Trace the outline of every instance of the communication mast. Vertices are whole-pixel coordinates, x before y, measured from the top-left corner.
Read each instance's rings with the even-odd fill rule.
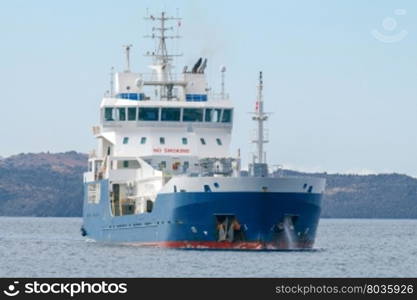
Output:
[[[147,38],[158,39],[158,46],[155,52],[149,53],[148,51],[145,56],[150,56],[154,58],[156,64],[163,65],[168,65],[173,58],[177,56],[181,56],[183,54],[169,54],[167,49],[166,40],[169,39],[177,39],[181,37],[177,34],[178,35],[167,35],[166,32],[174,30],[173,26],[167,26],[167,22],[173,20],[178,22],[178,26],[180,26],[182,18],[166,16],[165,12],[161,12],[161,16],[156,17],[152,15],[145,17],[145,20],[156,22],[159,22],[159,27],[152,27],[152,35],[144,36]]]
[[[251,168],[253,175],[258,176],[264,177],[268,175],[268,166],[266,160],[266,154],[264,151],[264,144],[268,142],[265,136],[264,122],[266,122],[268,118],[268,113],[264,113],[263,88],[263,76],[262,71],[259,74],[258,93],[255,108],[252,119],[257,122],[256,139],[252,141],[256,146],[257,150],[257,154],[253,154],[253,162]]]

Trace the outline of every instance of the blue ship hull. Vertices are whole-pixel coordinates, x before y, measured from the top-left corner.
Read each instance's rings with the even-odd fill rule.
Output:
[[[252,249],[301,249],[313,247],[315,237],[320,215],[322,194],[316,193],[253,192],[184,192],[159,194],[155,202],[152,212],[134,215],[112,216],[108,196],[108,180],[101,180],[101,198],[98,204],[90,204],[84,200],[84,218],[83,231],[89,237],[95,240],[105,242],[116,242],[143,245],[180,248]],[[219,224],[227,218],[226,223],[235,220],[238,225],[237,230],[227,230],[233,237],[222,238],[224,233],[219,228]],[[290,227],[286,227],[286,220],[290,220]]]

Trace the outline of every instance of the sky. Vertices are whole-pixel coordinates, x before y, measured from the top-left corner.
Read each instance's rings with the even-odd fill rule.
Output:
[[[241,148],[243,160],[248,162],[255,147],[249,143],[254,133],[254,125],[248,113],[254,109],[258,71],[264,72],[264,95],[266,111],[272,112],[267,125],[269,142],[266,148],[268,163],[303,171],[353,173],[365,174],[394,172],[417,176],[417,1],[354,0],[350,1],[313,0],[205,1],[186,0],[118,1],[25,1],[18,0],[0,2],[0,86],[1,90],[0,155],[4,157],[20,153],[48,151],[57,152],[73,150],[87,152],[97,145],[90,128],[98,123],[98,109],[102,96],[109,87],[109,73],[112,66],[119,70],[125,69],[122,45],[132,44],[132,67],[134,71],[147,72],[148,59],[142,55],[153,48],[152,42],[143,38],[151,28],[143,18],[147,10],[154,14],[163,10],[172,15],[184,17],[181,27],[182,39],[170,46],[170,50],[178,50],[185,55],[176,62],[178,72],[186,64],[192,64],[201,56],[208,58],[208,81],[213,89],[220,90],[220,66],[226,65],[226,89],[236,107],[231,154]]]

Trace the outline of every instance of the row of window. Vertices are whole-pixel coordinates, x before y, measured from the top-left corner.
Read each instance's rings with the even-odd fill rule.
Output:
[[[165,143],[165,137],[160,137],[159,139],[159,143],[162,145],[166,144]],[[184,137],[182,139],[182,144],[184,145],[188,145],[188,138]],[[146,144],[147,138],[145,137],[141,137],[140,142],[140,144]],[[124,137],[123,140],[123,144],[128,144],[129,142],[129,137]],[[220,138],[216,138],[216,141],[217,145],[221,146],[222,145],[222,141]],[[206,141],[204,138],[200,138],[200,141],[202,145],[206,145]]]
[[[118,93],[120,94],[116,94],[115,97],[120,99],[137,100],[145,100],[146,98],[145,94],[143,93]],[[206,94],[186,94],[186,101],[191,102],[189,101],[198,102],[205,102],[209,99],[208,98]]]
[[[176,162],[171,165],[173,166],[170,166],[170,169],[185,172],[190,168],[190,164],[189,161],[185,161],[181,164],[180,162]],[[134,163],[136,162],[134,161],[132,161],[124,160],[126,161],[122,161],[122,163],[120,166],[120,168],[136,168],[138,167],[131,163]],[[154,167],[156,167],[160,170],[168,169],[167,168],[167,161],[161,161]],[[181,169],[180,167],[181,165]]]
[[[206,108],[207,109],[199,108],[169,108],[147,107],[129,107],[125,108],[105,107],[104,112],[104,120],[107,121],[173,121],[196,122],[207,122],[230,123],[232,120],[232,109]]]
[[[120,93],[116,95],[116,98],[124,99],[135,100],[144,100],[145,98],[145,94],[141,93]]]

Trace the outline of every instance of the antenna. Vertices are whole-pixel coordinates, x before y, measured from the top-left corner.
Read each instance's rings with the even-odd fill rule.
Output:
[[[154,60],[153,65],[149,66],[153,69],[157,77],[157,81],[161,83],[159,88],[160,98],[165,98],[169,100],[173,98],[173,85],[170,81],[172,80],[171,69],[172,67],[171,62],[174,57],[183,55],[181,54],[169,54],[167,49],[166,40],[169,39],[177,39],[181,37],[178,34],[174,35],[168,35],[167,32],[174,30],[174,26],[166,26],[169,21],[178,21],[178,28],[181,24],[181,18],[167,16],[165,12],[161,12],[161,16],[153,16],[152,14],[144,19],[160,23],[152,28],[152,35],[145,36],[145,38],[151,38],[157,41],[156,50],[151,53],[149,51],[144,55],[152,57]]]
[[[130,44],[128,45],[123,45],[124,49],[125,49],[126,59],[126,71],[124,72],[130,72],[130,50],[133,46]]]
[[[110,91],[110,97],[113,97],[114,93],[114,81],[113,83],[114,77],[114,67],[111,67],[110,74],[110,88],[109,93]]]
[[[169,54],[167,49],[166,40],[169,39],[177,39],[181,37],[177,34],[178,35],[167,35],[167,31],[171,31],[175,28],[173,26],[167,27],[167,22],[176,20],[180,26],[182,18],[166,16],[166,12],[162,12],[160,16],[153,16],[152,14],[144,18],[148,20],[155,22],[159,21],[159,26],[152,27],[152,35],[145,36],[145,38],[150,38],[159,40],[159,43],[155,52],[150,53],[146,53],[145,56],[150,56],[154,58],[156,65],[167,66],[172,59],[177,56],[181,56],[183,54]]]
[[[220,70],[221,74],[221,96],[223,100],[225,97],[225,76],[226,68],[225,66],[221,66]]]

